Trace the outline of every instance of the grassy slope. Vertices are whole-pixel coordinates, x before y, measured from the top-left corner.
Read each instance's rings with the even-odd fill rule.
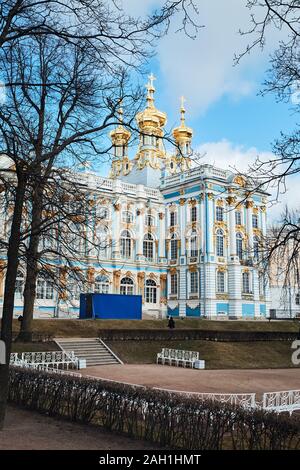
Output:
[[[164,347],[199,351],[201,359],[206,359],[206,368],[212,369],[253,368],[286,368],[293,367],[291,360],[291,343],[287,342],[274,341],[270,342],[243,342],[238,343],[220,342],[204,341],[197,340],[193,341],[174,341],[170,342],[152,341],[112,341],[107,343],[116,354],[126,363],[155,363],[157,353]]]
[[[101,329],[119,328],[124,329],[128,328],[159,329],[167,329],[167,320],[144,320],[140,321],[128,320],[63,320],[52,319],[50,320],[43,320],[35,319],[33,323],[33,328],[34,332],[60,337],[96,337]],[[300,321],[214,321],[195,319],[189,319],[179,320],[176,320],[176,329],[189,328],[193,328],[205,330],[228,330],[261,331],[299,331]],[[14,331],[19,331],[19,324],[17,320],[14,320]]]

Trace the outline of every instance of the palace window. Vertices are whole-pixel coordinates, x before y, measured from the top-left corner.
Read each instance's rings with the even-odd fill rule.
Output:
[[[191,209],[191,222],[196,222],[197,220],[197,208],[196,206],[192,206]]]
[[[197,233],[194,231],[193,230],[190,240],[190,257],[197,257],[198,255],[198,244]]]
[[[18,271],[17,274],[15,289],[15,295],[16,299],[21,299],[23,295],[24,288],[24,284],[25,280],[24,279],[24,275],[22,271]]]
[[[240,260],[242,260],[243,256],[243,238],[241,234],[242,233],[237,233],[236,236],[236,253]]]
[[[256,259],[256,262],[259,258],[259,241],[258,237],[254,237],[253,242],[253,257],[255,261]]]
[[[109,218],[109,210],[105,207],[101,207],[101,206],[97,208],[97,217],[104,220],[108,220]]]
[[[131,236],[129,231],[126,230],[121,233],[120,245],[120,249],[121,257],[124,258],[130,258],[132,254],[132,241]]]
[[[295,297],[295,304],[299,306],[300,304],[300,293],[297,293]]]
[[[171,238],[171,258],[172,260],[176,260],[178,256],[178,241],[175,234],[173,234]]]
[[[94,288],[94,292],[97,293],[102,293],[107,294],[109,291],[109,279],[107,276],[103,275],[100,275],[95,278]]]
[[[190,292],[191,294],[195,294],[198,293],[199,286],[198,277],[198,271],[194,272],[191,272],[190,275]]]
[[[178,291],[178,277],[177,273],[175,273],[170,275],[170,294],[173,295],[177,295]]]
[[[50,300],[54,299],[54,291],[53,282],[51,279],[47,278],[40,277],[37,279],[36,292],[36,298],[39,299],[43,299]]]
[[[218,231],[217,229],[216,244],[216,250],[217,256],[222,257],[224,256],[224,234],[222,230],[220,228]]]
[[[259,294],[261,295],[265,295],[266,285],[266,283],[264,275],[261,273],[259,276]]]
[[[143,247],[143,254],[147,260],[151,260],[152,261],[154,257],[154,243],[153,236],[149,233],[148,233],[144,236]]]
[[[145,222],[146,226],[150,227],[155,226],[155,220],[153,216],[147,214],[145,218]]]
[[[125,277],[121,279],[120,288],[120,294],[123,295],[133,295],[133,292],[134,284],[132,279],[128,277]]]
[[[235,214],[235,223],[236,225],[240,225],[242,224],[242,220],[241,213],[240,211],[236,211]]]
[[[217,292],[220,293],[224,293],[225,291],[225,273],[222,271],[217,271]]]
[[[173,212],[170,212],[170,226],[173,227],[177,224],[177,213],[175,211],[171,211]]]
[[[81,288],[82,287],[81,284],[82,284],[79,278],[76,274],[75,272],[70,272],[69,276],[68,277],[68,290],[69,298],[71,301],[74,300],[79,300]]]
[[[224,209],[221,207],[217,206],[216,209],[216,221],[222,222],[224,219]]]
[[[96,229],[96,238],[95,242],[94,251],[102,258],[107,258],[108,252],[109,241],[108,240],[108,228],[105,226],[98,226]]]
[[[123,211],[122,214],[122,222],[125,223],[133,223],[133,216],[132,212],[128,211]]]
[[[243,274],[242,272],[242,292],[246,294],[249,294],[250,292],[250,274],[248,272],[244,272]]]
[[[252,217],[252,224],[253,228],[258,228],[258,216],[255,214],[253,214]]]
[[[157,288],[156,284],[154,280],[148,279],[147,281],[146,279],[145,290],[145,299],[146,303],[153,303],[153,304],[157,303]]]

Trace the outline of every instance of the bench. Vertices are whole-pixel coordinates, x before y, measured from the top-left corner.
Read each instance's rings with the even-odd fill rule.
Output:
[[[10,364],[23,367],[30,366],[38,368],[61,369],[69,369],[69,367],[75,368],[79,368],[79,359],[75,355],[73,351],[69,352],[63,351],[53,351],[49,352],[34,352],[12,353],[10,357]]]
[[[180,350],[169,348],[163,348],[161,352],[157,354],[157,364],[165,365],[165,364],[178,366],[204,368],[204,361],[199,361],[199,352],[193,351]]]

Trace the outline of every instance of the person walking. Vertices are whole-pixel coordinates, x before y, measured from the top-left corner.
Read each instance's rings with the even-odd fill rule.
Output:
[[[174,329],[175,327],[175,322],[172,316],[169,317],[168,325],[169,329]]]

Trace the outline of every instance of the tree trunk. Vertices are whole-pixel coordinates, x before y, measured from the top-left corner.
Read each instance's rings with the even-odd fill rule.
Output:
[[[3,429],[7,402],[9,379],[9,366],[11,349],[12,335],[12,325],[14,305],[15,289],[16,280],[19,261],[19,253],[21,232],[22,214],[26,185],[26,179],[24,175],[19,175],[15,198],[13,218],[11,228],[7,256],[7,269],[5,283],[3,309],[1,328],[1,340],[5,343],[6,351],[6,363],[0,366],[0,429]]]
[[[36,295],[36,283],[38,275],[38,249],[40,237],[42,210],[42,188],[37,188],[34,194],[34,197],[32,209],[32,224],[30,240],[27,254],[26,277],[24,292],[24,299],[23,318],[19,335],[18,336],[18,341],[31,342],[32,340],[32,324],[34,308],[34,304]]]

